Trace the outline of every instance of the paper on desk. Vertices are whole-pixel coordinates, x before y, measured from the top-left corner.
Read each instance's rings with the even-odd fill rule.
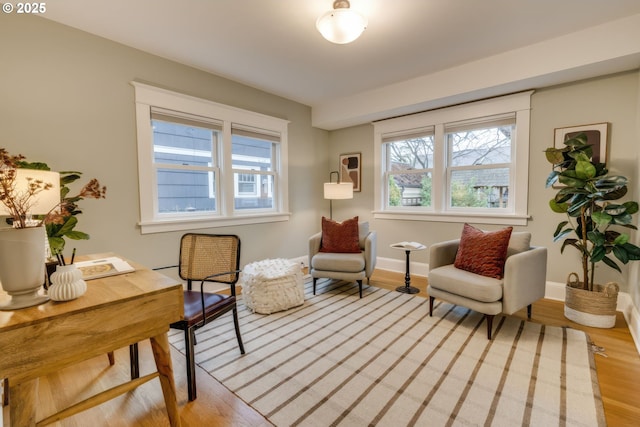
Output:
[[[132,266],[122,259],[117,257],[107,257],[102,259],[78,262],[74,264],[82,271],[84,280],[94,279],[109,276],[131,272],[135,270]]]

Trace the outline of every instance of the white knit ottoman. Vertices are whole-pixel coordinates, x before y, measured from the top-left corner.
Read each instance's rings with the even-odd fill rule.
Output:
[[[268,259],[246,265],[241,273],[242,297],[247,308],[253,312],[268,314],[298,306],[304,304],[304,287],[301,267],[298,263],[284,259]]]

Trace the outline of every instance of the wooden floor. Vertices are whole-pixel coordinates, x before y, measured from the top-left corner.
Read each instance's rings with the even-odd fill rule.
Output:
[[[596,355],[596,363],[608,426],[640,426],[640,406],[637,401],[640,394],[640,358],[623,317],[619,312],[615,327],[611,329],[588,328],[573,323],[564,318],[562,302],[544,300],[534,304],[532,320],[550,325],[569,326],[587,331],[595,345],[604,347],[607,357]],[[172,348],[172,354],[182,425],[186,427],[217,426],[270,426],[269,422],[209,376],[205,371],[197,367],[198,397],[194,402],[188,402],[186,390],[186,377],[184,356]],[[116,365],[109,366],[107,356],[95,358],[73,367],[41,379],[38,410],[38,420],[53,413],[62,407],[127,380],[129,375],[128,348],[116,351]],[[99,406],[52,425],[69,427],[134,426],[148,427],[169,426],[159,384],[156,378],[135,390]],[[371,281],[372,285],[383,288],[394,289],[405,282],[402,274],[377,271]],[[148,341],[140,344],[141,374],[151,373],[155,366]],[[421,289],[420,296],[425,296],[426,278],[415,277],[411,284]],[[4,408],[4,425],[8,426],[8,409]],[[526,318],[524,310],[515,316]]]

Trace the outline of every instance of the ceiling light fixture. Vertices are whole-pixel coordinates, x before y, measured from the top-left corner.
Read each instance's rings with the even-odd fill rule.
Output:
[[[367,18],[358,12],[350,8],[350,3],[346,0],[336,0],[333,4],[333,10],[326,13],[319,17],[316,23],[316,27],[323,37],[332,43],[341,44],[346,44],[354,41],[360,36],[367,26]]]

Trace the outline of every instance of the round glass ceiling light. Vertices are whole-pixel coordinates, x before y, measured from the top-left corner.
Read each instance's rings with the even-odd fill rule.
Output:
[[[366,28],[368,22],[366,18],[358,12],[350,9],[349,1],[345,0],[336,0],[333,4],[334,10],[328,12],[319,17],[316,23],[316,27],[323,37],[332,43],[341,44],[346,44],[352,42],[358,38]]]

